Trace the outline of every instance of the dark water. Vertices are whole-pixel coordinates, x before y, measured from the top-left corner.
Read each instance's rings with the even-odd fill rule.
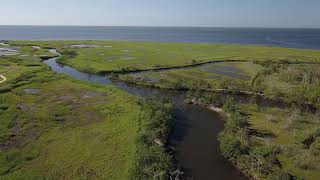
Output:
[[[58,26],[0,26],[0,40],[124,40],[147,41],[174,42],[208,43],[229,43],[250,44],[254,44],[295,48],[320,49],[320,29],[286,29],[264,28],[207,28],[185,27],[94,27]]]
[[[223,121],[217,113],[201,107],[193,105],[187,105],[183,103],[185,95],[180,92],[142,87],[119,82],[111,82],[107,77],[80,72],[68,66],[61,66],[56,61],[56,57],[43,62],[51,67],[51,69],[59,73],[65,73],[79,80],[87,81],[102,84],[114,85],[132,94],[144,97],[149,97],[160,96],[170,98],[176,105],[176,121],[172,133],[169,138],[170,144],[175,147],[175,159],[179,165],[179,167],[185,171],[186,175],[195,180],[241,180],[248,179],[243,176],[228,162],[221,156],[218,150],[219,146],[217,139],[218,134],[223,130]]]

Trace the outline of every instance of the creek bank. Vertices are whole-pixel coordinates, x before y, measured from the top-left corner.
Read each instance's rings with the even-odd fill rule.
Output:
[[[173,170],[170,174],[175,177],[180,176],[191,177],[198,179],[210,180],[217,176],[226,180],[243,179],[247,179],[240,174],[234,167],[221,156],[218,150],[218,146],[217,139],[218,133],[222,131],[223,127],[223,123],[219,118],[217,114],[204,108],[196,106],[187,106],[183,105],[184,93],[176,91],[170,91],[146,87],[143,87],[123,82],[115,82],[110,80],[105,76],[91,74],[81,72],[69,66],[62,66],[56,62],[57,58],[52,58],[49,60],[43,62],[50,66],[53,71],[67,74],[79,80],[87,81],[96,83],[114,85],[130,93],[144,98],[153,97],[163,97],[171,99],[175,102],[175,108],[176,118],[172,132],[169,136],[169,149],[174,149],[174,151],[168,151],[168,154],[172,154],[174,158],[174,164],[177,164],[179,170]],[[161,144],[167,144],[162,141],[154,142],[158,140],[153,138],[152,142],[158,146]],[[200,147],[202,153],[197,153]]]
[[[41,60],[41,61],[45,61],[51,59],[51,58],[55,58],[60,57],[58,55],[54,56],[46,55],[41,55],[39,56]]]
[[[223,107],[219,107],[215,105],[206,104],[201,102],[202,101],[199,101],[195,98],[187,98],[184,102],[184,103],[189,104],[191,104],[201,106],[210,110],[220,113],[224,112],[222,108]]]
[[[227,89],[217,88],[218,89],[210,88],[211,89],[205,88],[200,88],[198,87],[194,89],[186,88],[188,87],[182,88],[177,88],[166,86],[159,86],[153,83],[147,83],[140,81],[135,81],[119,79],[118,77],[110,76],[108,77],[116,81],[121,81],[127,83],[144,87],[147,87],[167,90],[171,90],[183,92],[192,92],[215,93],[219,93],[225,96],[229,95],[239,97],[236,99],[242,99],[241,101],[245,100],[243,99],[247,99],[246,101],[250,100],[255,99],[258,104],[264,106],[272,106],[284,108],[295,107],[297,107],[302,110],[308,112],[317,113],[320,109],[320,108],[316,106],[316,105],[309,102],[302,102],[286,99],[288,98],[280,97],[272,97],[262,93],[259,93],[246,90]]]
[[[256,147],[253,144],[249,145],[247,144],[253,143],[249,140],[245,139],[239,140],[234,139],[241,139],[237,131],[242,132],[248,133],[247,136],[250,137],[250,130],[247,115],[240,111],[236,107],[236,103],[228,99],[224,101],[222,106],[220,101],[216,104],[207,104],[196,98],[187,98],[184,103],[192,104],[204,107],[208,109],[222,114],[225,127],[223,131],[219,133],[219,140],[220,150],[225,158],[227,158],[233,165],[236,169],[249,179],[255,180],[256,179],[261,179],[261,177],[267,177],[273,179],[274,177],[278,178],[282,177],[289,178],[293,177],[292,175],[285,172],[282,168],[281,164],[277,163],[273,164],[275,162],[279,162],[277,158],[274,154],[277,154],[277,150],[273,147],[269,149],[267,148],[262,151],[264,154],[264,151],[269,151],[261,156],[266,156],[268,160],[264,161],[268,165],[262,164],[257,165],[262,167],[270,165],[274,167],[270,171],[270,173],[265,174],[255,169],[250,168],[255,158],[255,151],[260,148],[266,148],[264,147]],[[237,122],[239,118],[243,122]],[[260,159],[257,159],[258,163],[259,163]],[[240,144],[245,143],[242,145]]]

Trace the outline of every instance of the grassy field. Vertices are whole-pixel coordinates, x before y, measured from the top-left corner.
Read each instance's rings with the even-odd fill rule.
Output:
[[[290,100],[307,102],[315,104],[320,104],[318,97],[320,92],[318,88],[319,82],[319,76],[316,72],[320,65],[290,65],[285,63],[290,62],[320,62],[320,51],[312,50],[280,48],[273,47],[213,44],[164,43],[148,42],[104,41],[41,41],[37,42],[19,41],[10,42],[12,46],[22,46],[22,49],[31,48],[36,45],[46,48],[56,48],[64,55],[59,61],[82,71],[94,73],[126,72],[130,71],[152,69],[190,65],[209,61],[228,60],[242,60],[250,62],[230,62],[211,64],[199,67],[185,69],[129,75],[120,75],[120,80],[156,87],[172,89],[194,90],[201,89],[222,89],[252,91],[265,94],[274,98],[282,97]],[[309,77],[314,78],[310,83],[313,85],[307,86],[297,77],[294,79],[287,79],[293,74],[302,77]],[[38,55],[42,53],[43,49],[37,50],[33,49]],[[312,75],[304,73],[312,70]],[[283,63],[280,65],[276,63]]]
[[[140,131],[148,132],[145,125],[149,120],[151,111],[146,107],[142,110],[142,105],[138,99],[114,87],[108,86],[101,86],[77,81],[64,75],[56,74],[40,61],[39,55],[45,55],[48,51],[40,50],[33,51],[30,47],[20,47],[20,55],[0,57],[0,74],[7,76],[7,81],[0,84],[0,179],[122,179],[128,179],[133,176],[131,170],[140,171],[136,165],[138,149],[145,145],[137,142],[141,135]],[[163,151],[161,147],[153,147],[159,152]],[[139,158],[144,158],[144,154],[139,154]],[[159,170],[167,170],[168,165]],[[21,54],[28,54],[28,56],[21,56]],[[154,161],[149,161],[151,166]],[[158,158],[156,154],[152,158]]]
[[[279,60],[302,61],[320,61],[320,52],[313,50],[292,49],[271,47],[257,46],[232,45],[218,44],[199,44],[177,43],[140,42],[116,41],[43,41],[37,42],[15,41],[10,43],[14,45],[38,45],[42,47],[55,47],[61,52],[71,51],[75,52],[75,56],[63,59],[62,62],[72,66],[80,70],[95,73],[103,73],[115,71],[118,72],[134,70],[157,69],[163,67],[169,67],[186,65],[190,65],[198,63],[219,60],[254,60],[258,61],[265,60]],[[87,45],[85,46],[71,46],[73,45]]]

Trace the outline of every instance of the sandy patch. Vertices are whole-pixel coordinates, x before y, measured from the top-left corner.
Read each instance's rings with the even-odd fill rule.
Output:
[[[208,108],[213,111],[218,112],[223,112],[223,109],[221,108],[216,107],[212,106],[209,106]]]
[[[0,76],[0,84],[6,81],[7,79],[5,76],[1,75]]]
[[[41,49],[41,47],[37,46],[32,46],[33,49]]]

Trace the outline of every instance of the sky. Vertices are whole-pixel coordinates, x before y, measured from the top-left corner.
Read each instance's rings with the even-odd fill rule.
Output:
[[[101,26],[176,26],[209,27],[251,27],[312,28],[320,28],[320,0],[0,0],[0,25],[66,25]]]

